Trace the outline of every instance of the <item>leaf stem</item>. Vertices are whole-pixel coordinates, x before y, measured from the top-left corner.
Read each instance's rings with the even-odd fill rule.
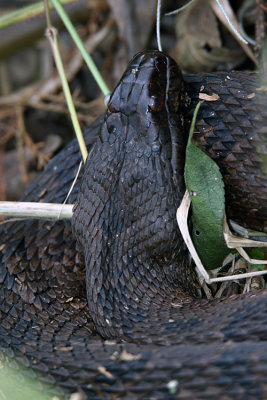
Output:
[[[191,141],[194,131],[196,122],[197,115],[200,107],[203,102],[204,101],[199,101],[194,111],[192,120],[189,133],[189,137],[188,141],[189,143],[189,139]]]

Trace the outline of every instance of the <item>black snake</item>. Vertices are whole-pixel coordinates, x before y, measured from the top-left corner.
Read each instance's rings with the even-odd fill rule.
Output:
[[[202,133],[200,143],[220,163],[227,185],[228,211],[239,219],[246,212],[245,221],[265,229],[264,215],[267,184],[260,167],[261,155],[265,154],[264,146],[255,146],[265,134],[266,111],[261,108],[264,98],[255,101],[254,77],[246,73],[208,74],[202,77],[186,76],[184,84],[180,71],[172,59],[159,52],[145,51],[134,58],[111,96],[106,114],[94,123],[85,133],[86,145],[91,145],[82,180],[75,187],[68,202],[76,204],[72,226],[68,221],[29,221],[11,222],[1,227],[0,260],[0,377],[14,370],[14,385],[29,375],[32,384],[46,383],[47,397],[60,390],[67,393],[80,391],[88,399],[215,399],[264,399],[267,395],[267,310],[267,292],[211,301],[196,298],[198,290],[175,219],[175,213],[184,191],[183,176],[184,148],[186,137],[183,126],[191,114],[200,92],[210,95],[216,92],[220,97],[215,101],[205,103],[199,115],[197,127]],[[23,201],[63,202],[76,171],[80,156],[77,144],[73,142],[50,162],[42,175],[28,188]],[[233,190],[241,176],[245,183]],[[250,191],[259,185],[259,195]],[[217,140],[223,134],[224,140]]]

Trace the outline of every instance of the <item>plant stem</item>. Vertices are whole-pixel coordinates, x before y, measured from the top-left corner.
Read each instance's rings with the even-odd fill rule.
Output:
[[[66,204],[66,205],[50,203],[28,202],[10,202],[0,202],[0,215],[2,216],[21,217],[43,219],[71,219],[72,215],[73,204]]]
[[[83,160],[85,163],[88,153],[84,141],[82,133],[77,116],[75,108],[73,103],[72,98],[67,79],[65,74],[63,65],[58,46],[57,34],[57,30],[54,28],[50,28],[46,30],[46,34],[49,40],[54,57],[58,72],[61,80],[64,93],[70,114],[79,145]]]
[[[85,62],[97,83],[105,97],[110,91],[106,84],[102,78],[93,60],[87,51],[85,47],[73,25],[69,18],[64,9],[58,0],[51,0],[51,1],[61,18],[66,28],[70,34],[76,45],[79,49],[83,57]]]
[[[21,8],[18,10],[11,12],[0,17],[0,29],[2,29],[17,23],[24,20],[27,20],[37,15],[41,14],[44,10],[44,4],[42,0],[41,2]],[[75,0],[61,0],[62,5],[63,4],[67,4],[72,2]]]

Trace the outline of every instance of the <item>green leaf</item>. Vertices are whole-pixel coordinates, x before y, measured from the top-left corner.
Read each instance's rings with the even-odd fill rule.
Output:
[[[62,398],[63,393],[62,389],[56,387],[55,385],[46,383],[47,378],[40,376],[40,381],[34,371],[24,367],[15,362],[10,360],[12,368],[7,365],[5,361],[0,363],[0,399],[17,400],[28,400],[32,399],[37,400],[50,400]]]
[[[225,243],[223,233],[223,218],[225,210],[225,200],[224,185],[221,174],[218,167],[215,162],[206,155],[202,150],[192,143],[191,139],[194,129],[196,117],[200,102],[195,110],[186,151],[185,178],[186,185],[192,201],[192,218],[193,226],[192,237],[194,245],[203,264],[206,269],[211,269],[218,268],[225,257],[230,251]]]
[[[259,260],[264,260],[264,249],[254,248],[249,251],[248,252],[248,253],[250,257],[251,258]],[[265,270],[265,265],[263,264],[250,264],[253,268],[254,269],[261,271]]]

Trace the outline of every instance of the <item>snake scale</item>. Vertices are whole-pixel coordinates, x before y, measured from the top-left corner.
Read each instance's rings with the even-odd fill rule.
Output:
[[[80,392],[83,399],[215,399],[265,399],[267,395],[267,291],[209,301],[198,297],[198,289],[185,247],[176,224],[175,214],[184,192],[183,174],[185,130],[201,91],[211,97],[218,93],[216,101],[206,101],[200,109],[196,129],[197,139],[203,148],[217,160],[225,177],[228,213],[256,228],[266,229],[264,216],[267,185],[260,164],[266,148],[260,145],[266,132],[264,98],[257,95],[253,74],[240,72],[182,76],[175,62],[169,57],[157,51],[145,51],[134,57],[110,98],[106,113],[83,133],[90,152],[84,170],[68,200],[76,205],[72,222],[33,220],[10,222],[1,227],[0,260],[0,377],[14,370],[14,383],[20,385],[26,375],[43,391],[42,384],[46,384],[47,398],[57,395],[67,398],[69,393]],[[78,168],[80,157],[78,146],[74,140],[64,150],[51,160],[39,178],[26,191],[23,201],[63,202]]]

